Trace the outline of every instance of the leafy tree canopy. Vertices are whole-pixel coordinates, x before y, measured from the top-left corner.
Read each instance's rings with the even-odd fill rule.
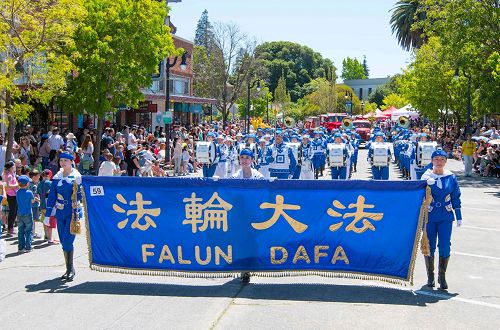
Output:
[[[268,73],[268,80],[270,91],[274,94],[276,87],[281,76],[284,76],[286,83],[286,88],[290,95],[292,101],[294,102],[305,96],[307,92],[304,87],[306,84],[317,78],[329,78],[336,70],[331,60],[323,58],[321,54],[314,52],[311,48],[295,43],[284,41],[278,42],[267,42],[260,45],[256,48],[256,56],[261,59]]]
[[[356,58],[352,58],[348,57],[343,60],[342,65],[342,72],[341,77],[343,80],[362,79],[367,79],[365,68],[361,62]],[[366,69],[368,70],[367,66]]]

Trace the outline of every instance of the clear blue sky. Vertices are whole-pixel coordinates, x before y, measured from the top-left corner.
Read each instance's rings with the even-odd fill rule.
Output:
[[[399,72],[405,67],[410,57],[410,53],[403,51],[392,34],[389,23],[390,17],[389,11],[397,0],[310,0],[306,1],[290,0],[182,0],[182,3],[170,3],[172,21],[178,28],[177,35],[193,41],[197,23],[204,9],[208,10],[210,22],[234,22],[247,34],[256,38],[259,42],[270,41],[290,41],[309,46],[315,51],[332,60],[337,68],[337,73],[340,77],[343,57],[356,57],[361,60],[366,55],[371,78],[385,77]]]

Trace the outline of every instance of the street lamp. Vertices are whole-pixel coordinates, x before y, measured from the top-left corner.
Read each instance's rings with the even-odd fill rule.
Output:
[[[467,95],[468,101],[467,110],[466,127],[465,134],[470,133],[471,133],[471,82],[471,76],[464,73],[463,71],[463,76],[467,78],[468,80]],[[457,67],[454,74],[454,79],[458,79],[460,75],[459,72],[459,68]]]
[[[361,101],[361,104],[362,116],[364,116],[364,108],[365,104],[364,101]]]
[[[170,110],[170,69],[175,66],[178,60],[177,55],[173,60],[173,62],[170,61],[170,58],[166,58],[165,63],[165,117]],[[165,123],[166,145],[167,146],[166,151],[166,158],[168,162],[170,159],[170,127],[171,123]],[[187,57],[187,52],[182,55],[180,67],[183,72],[187,67],[186,59]],[[172,122],[175,116],[175,112],[172,116]]]
[[[353,93],[349,91],[346,91],[345,94],[346,103],[349,98],[350,98],[350,116],[352,116],[353,108]]]
[[[247,92],[247,112],[245,120],[246,124],[246,132],[248,135],[250,128],[250,93],[252,88],[256,86],[257,86],[257,92],[261,93],[260,92],[261,88],[260,84],[260,80],[257,80],[252,83],[250,81],[251,78],[249,76],[248,85],[247,83],[248,88]]]

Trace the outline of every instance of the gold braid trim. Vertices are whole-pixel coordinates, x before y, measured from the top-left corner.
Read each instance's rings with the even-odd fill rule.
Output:
[[[72,216],[70,224],[70,233],[74,235],[80,234],[81,232],[81,226],[79,217],[78,206],[77,194],[78,190],[78,185],[75,180],[73,183],[71,200],[72,204]]]
[[[426,195],[421,207],[420,211],[419,220],[419,228],[422,228],[423,232],[421,242],[421,251],[424,256],[430,256],[430,247],[428,238],[426,228],[428,221],[428,208],[432,200],[431,189],[428,185],[426,188]]]

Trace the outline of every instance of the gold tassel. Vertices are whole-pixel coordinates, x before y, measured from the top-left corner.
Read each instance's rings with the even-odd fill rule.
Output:
[[[81,227],[78,210],[78,205],[77,196],[78,186],[76,182],[74,180],[73,184],[73,188],[71,200],[72,202],[72,218],[70,224],[70,233],[74,235],[80,234],[81,232]]]
[[[423,232],[421,242],[421,251],[424,256],[430,256],[430,246],[426,230],[426,228],[428,221],[428,209],[430,202],[431,204],[432,197],[431,192],[431,188],[427,186],[426,189],[426,196],[421,208],[421,217],[423,217]]]

